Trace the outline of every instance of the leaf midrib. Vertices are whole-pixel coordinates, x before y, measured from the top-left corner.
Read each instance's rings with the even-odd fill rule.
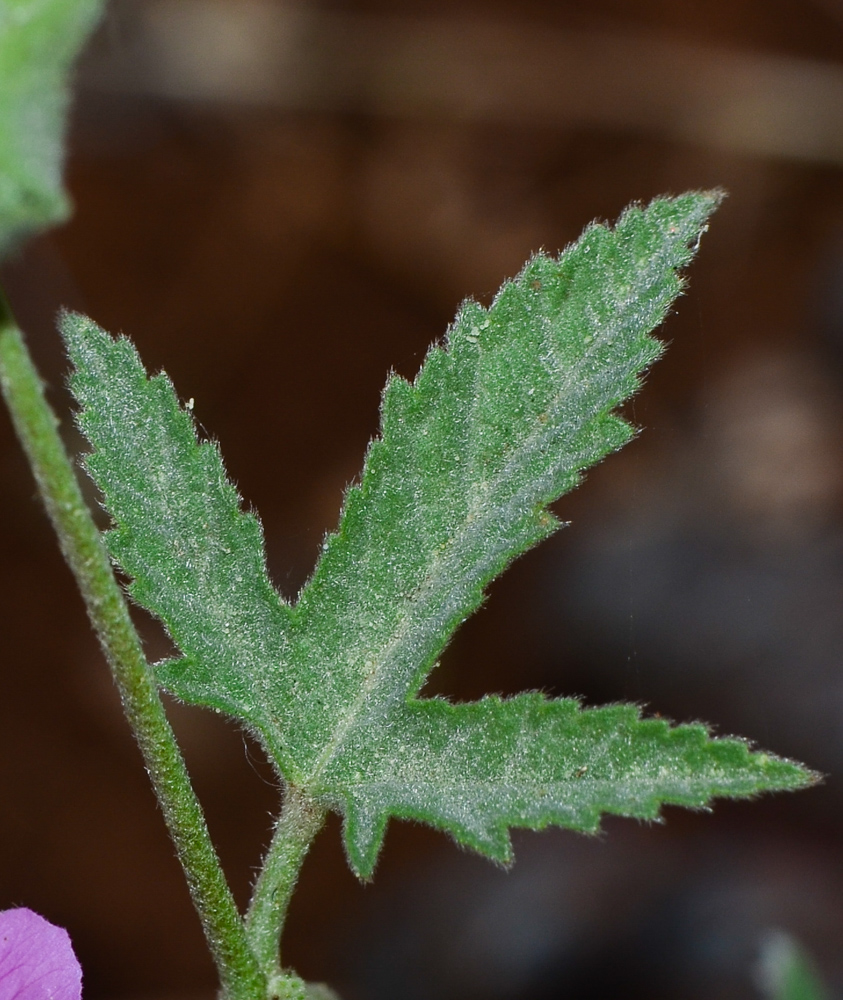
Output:
[[[512,481],[512,468],[524,468],[525,461],[517,462],[518,457],[534,453],[545,441],[558,435],[560,426],[550,419],[543,425],[535,418],[534,429],[513,452],[508,461],[491,479],[475,483],[472,488],[462,530],[452,538],[447,558],[437,553],[427,575],[427,583],[417,592],[419,596],[411,603],[414,613],[406,615],[365,678],[357,695],[310,772],[302,781],[303,788],[317,789],[327,768],[340,751],[346,736],[353,730],[370,698],[382,683],[382,678],[388,674],[387,666],[420,623],[438,624],[449,619],[457,608],[452,608],[453,602],[438,602],[441,609],[451,614],[425,615],[424,610],[433,593],[439,593],[444,578],[454,579],[446,573],[454,563],[461,564],[460,555],[471,537],[475,536],[493,520],[500,520],[501,510],[510,511],[521,500],[540,493],[547,476],[538,481],[530,481],[502,507],[497,507],[486,517],[471,516],[484,509],[478,502],[481,489],[487,498],[504,481]],[[556,372],[566,372],[547,416],[558,414],[563,407],[573,408],[573,403],[586,394],[586,385],[593,391],[594,385],[575,378],[600,346],[622,326],[617,320],[601,334],[596,335],[580,356],[575,367],[564,370],[559,363],[559,353],[554,344],[553,354],[556,364]],[[459,577],[460,586],[450,586],[451,592],[463,593],[466,577],[482,575],[479,571],[496,558],[500,549],[500,544],[492,550],[487,549],[481,562],[472,564]],[[601,412],[598,408],[573,424],[571,431],[572,437]],[[421,630],[429,638],[436,630],[429,627]],[[573,461],[571,472],[579,466]],[[626,310],[615,315],[625,315]]]

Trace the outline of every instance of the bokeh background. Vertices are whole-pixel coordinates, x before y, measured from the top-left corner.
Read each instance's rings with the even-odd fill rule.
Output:
[[[291,599],[306,579],[377,424],[379,391],[390,367],[411,378],[466,294],[486,302],[535,248],[562,249],[593,218],[613,219],[629,201],[719,184],[731,194],[705,237],[687,294],[662,331],[671,346],[628,411],[644,433],[557,506],[570,527],[511,567],[448,650],[428,689],[462,699],[528,688],[582,696],[589,705],[629,698],[675,720],[703,719],[827,773],[822,788],[752,803],[719,803],[710,815],[666,809],[664,826],[611,820],[597,839],[557,831],[516,835],[517,865],[505,873],[424,828],[393,823],[374,883],[361,887],[346,869],[334,820],[318,840],[304,870],[285,940],[285,960],[309,978],[329,980],[347,1000],[543,1000],[553,998],[758,999],[758,959],[771,932],[786,930],[808,946],[836,995],[843,995],[843,195],[843,3],[838,0],[338,0],[289,6],[270,0],[114,0],[78,74],[67,176],[77,210],[71,223],[29,244],[1,275],[74,447],[55,312],[68,305],[133,338],[150,368],[165,367],[209,434],[219,439],[233,479],[264,520],[271,574]],[[109,677],[5,416],[0,419],[3,696],[0,702],[0,905],[28,905],[70,928],[85,968],[87,1000],[196,1000],[213,996],[215,978],[172,851]],[[260,751],[231,724],[209,713],[170,706],[215,839],[242,904],[266,839],[278,791]],[[154,624],[139,617],[152,657],[167,649]]]

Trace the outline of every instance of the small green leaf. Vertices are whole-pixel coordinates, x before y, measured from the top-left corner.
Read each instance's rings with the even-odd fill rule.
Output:
[[[62,186],[61,175],[68,95],[66,81],[69,68],[92,29],[102,9],[102,0],[0,0],[0,256],[30,232],[63,220],[68,215],[69,205]]]
[[[343,813],[349,860],[360,875],[371,872],[389,815],[417,818],[450,831],[460,841],[502,861],[509,857],[508,827],[556,824],[593,831],[602,812],[653,818],[663,802],[702,807],[715,795],[737,796],[807,784],[813,777],[799,766],[751,752],[737,740],[711,740],[702,726],[671,728],[623,706],[583,711],[571,700],[548,701],[537,695],[458,706],[416,697],[454,630],[482,602],[485,587],[509,562],[561,526],[546,506],[578,483],[583,471],[630,439],[634,430],[613,411],[638,388],[640,376],[662,349],[650,335],[683,287],[678,271],[690,261],[719,193],[691,193],[627,210],[614,228],[594,224],[557,259],[540,253],[501,289],[490,308],[465,302],[443,345],[433,347],[413,384],[391,376],[383,396],[381,435],[370,445],[360,483],[348,490],[338,531],[326,539],[317,569],[293,607],[284,604],[268,582],[259,527],[226,479],[216,446],[198,443],[190,414],[181,408],[165,375],[148,379],[133,348],[80,317],[65,317],[63,329],[76,370],[71,385],[82,407],[79,424],[94,448],[86,461],[116,525],[108,537],[109,549],[132,581],[131,596],[160,617],[184,656],[157,665],[158,681],[179,698],[230,712],[260,737],[283,778],[320,804]]]
[[[770,934],[763,946],[758,972],[759,983],[768,1000],[828,1000],[828,992],[817,972],[813,962],[796,940],[786,933],[778,931]]]

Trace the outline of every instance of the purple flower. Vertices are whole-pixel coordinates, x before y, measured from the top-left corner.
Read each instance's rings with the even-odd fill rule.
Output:
[[[80,1000],[82,971],[73,950],[68,933],[62,928],[57,927],[27,908],[19,908],[0,912],[0,1000]]]

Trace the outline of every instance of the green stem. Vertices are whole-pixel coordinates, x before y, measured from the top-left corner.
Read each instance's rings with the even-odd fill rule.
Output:
[[[260,966],[270,983],[281,974],[280,940],[291,896],[305,857],[314,838],[325,821],[325,810],[292,785],[287,785],[282,810],[253,893],[246,919],[247,932],[252,950],[257,957]]]
[[[128,721],[133,729],[187,881],[227,997],[231,1000],[264,1000],[267,985],[248,943],[244,926],[224,876],[179,749],[165,713],[120,587],[116,582],[101,536],[83,499],[74,470],[57,430],[58,421],[45,399],[41,381],[5,301],[0,294],[0,385],[65,557],[80,587],[90,618],[112,670]]]

